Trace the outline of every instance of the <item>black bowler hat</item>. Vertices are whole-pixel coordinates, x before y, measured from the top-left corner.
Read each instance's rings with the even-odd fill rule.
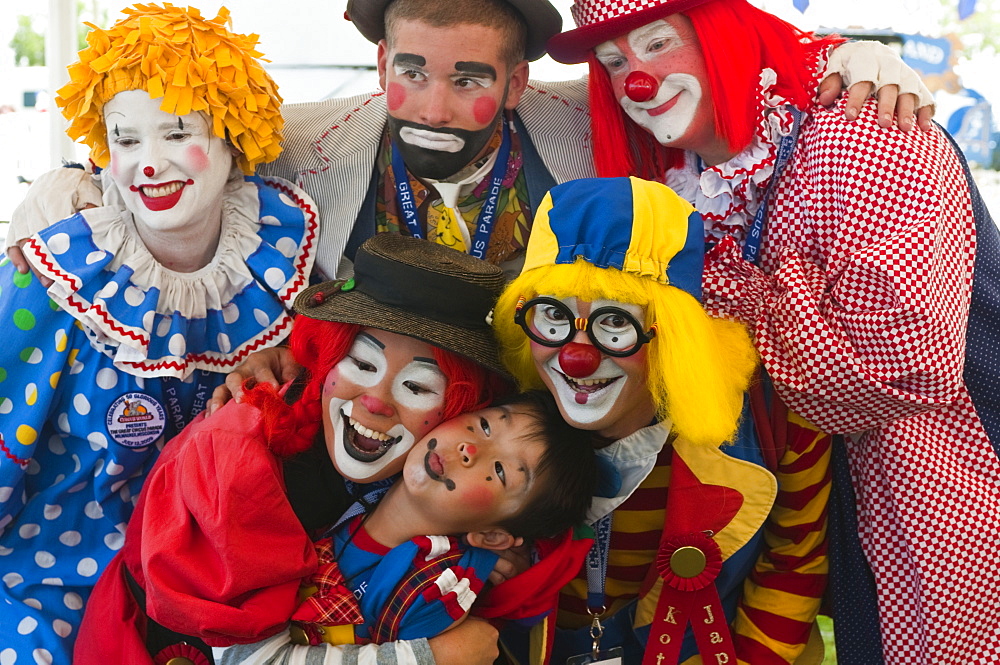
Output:
[[[315,319],[361,325],[412,337],[466,357],[482,366],[508,376],[498,357],[497,343],[491,327],[493,307],[504,286],[505,278],[500,268],[466,254],[432,242],[392,233],[383,233],[372,237],[361,246],[356,254],[353,279],[330,281],[307,288],[296,298],[294,309],[301,315]]]
[[[546,0],[506,0],[524,19],[527,29],[525,57],[533,62],[545,54],[547,41],[562,30],[562,17],[556,8]],[[385,27],[384,18],[385,10],[392,0],[348,0],[345,16],[352,21],[365,38],[376,44],[385,37]]]

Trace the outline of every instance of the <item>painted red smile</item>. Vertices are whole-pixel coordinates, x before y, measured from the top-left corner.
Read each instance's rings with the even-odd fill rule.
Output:
[[[138,187],[134,185],[130,186],[131,191],[138,192],[143,203],[149,210],[154,211],[168,210],[176,205],[182,194],[185,186],[194,184],[193,180],[189,179],[185,182],[175,181],[153,185],[149,184]]]
[[[655,108],[646,110],[649,116],[658,116],[668,111],[676,105],[682,92],[679,92],[665,103]]]

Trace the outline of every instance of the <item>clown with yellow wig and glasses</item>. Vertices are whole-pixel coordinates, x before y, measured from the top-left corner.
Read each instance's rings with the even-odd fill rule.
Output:
[[[197,416],[224,375],[252,351],[276,345],[290,330],[292,301],[308,284],[317,227],[316,207],[305,193],[284,180],[251,176],[256,165],[277,158],[282,127],[279,92],[258,61],[255,38],[229,32],[227,10],[208,20],[195,10],[147,4],[124,10],[126,17],[105,31],[94,26],[56,101],[70,122],[69,135],[86,143],[98,168],[104,205],[81,211],[31,237],[22,249],[46,285],[32,274],[18,274],[6,259],[0,267],[0,307],[5,339],[0,359],[0,545],[4,584],[0,588],[0,661],[67,663],[88,596],[101,571],[119,548],[139,490],[164,443]]]
[[[553,188],[537,214],[521,275],[507,287],[493,316],[505,359],[523,388],[545,386],[556,396],[563,417],[574,426],[594,431],[603,483],[589,515],[598,537],[584,570],[561,592],[555,630],[540,636],[553,642],[553,662],[615,662],[672,665],[683,662],[728,663],[791,663],[807,651],[826,578],[825,512],[829,489],[829,437],[772,401],[768,409],[759,383],[750,387],[758,364],[751,340],[742,324],[708,317],[699,302],[704,250],[702,217],[666,186],[630,177],[573,181]],[[539,637],[513,629],[503,635],[507,647],[519,659]]]

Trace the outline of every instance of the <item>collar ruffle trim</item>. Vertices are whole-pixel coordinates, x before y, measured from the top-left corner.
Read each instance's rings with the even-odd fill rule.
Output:
[[[308,285],[317,240],[318,214],[315,204],[305,192],[281,178],[249,177],[228,182],[224,195],[221,236],[215,256],[206,267],[191,273],[177,273],[160,265],[140,241],[130,214],[117,204],[85,210],[38,233],[25,244],[26,255],[53,283],[47,291],[54,302],[83,324],[95,345],[113,358],[116,366],[132,375],[185,378],[196,370],[229,371],[254,351],[275,345],[291,331],[291,305],[300,291]]]
[[[746,149],[726,162],[700,171],[700,160],[693,152],[687,152],[683,167],[668,170],[665,183],[694,205],[703,217],[707,242],[715,242],[730,234],[742,243],[749,221],[758,209],[774,169],[778,145],[783,137],[792,132],[793,119],[788,100],[774,92],[777,81],[775,70],[768,68],[761,72],[757,103],[761,111],[754,139]]]

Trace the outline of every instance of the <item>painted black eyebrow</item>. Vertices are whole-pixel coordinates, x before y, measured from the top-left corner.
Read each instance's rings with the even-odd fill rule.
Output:
[[[415,361],[421,362],[429,364],[438,365],[437,361],[433,358],[415,356],[413,359]]]
[[[422,56],[416,54],[404,53],[399,53],[394,56],[393,63],[395,65],[413,65],[422,67],[426,65],[426,59]]]
[[[456,71],[464,74],[483,75],[489,76],[494,80],[498,79],[495,68],[489,64],[472,61],[460,61],[455,63]]]
[[[356,336],[360,338],[371,343],[379,348],[384,350],[385,346],[383,343],[373,336],[367,333],[363,332],[359,332]]]

